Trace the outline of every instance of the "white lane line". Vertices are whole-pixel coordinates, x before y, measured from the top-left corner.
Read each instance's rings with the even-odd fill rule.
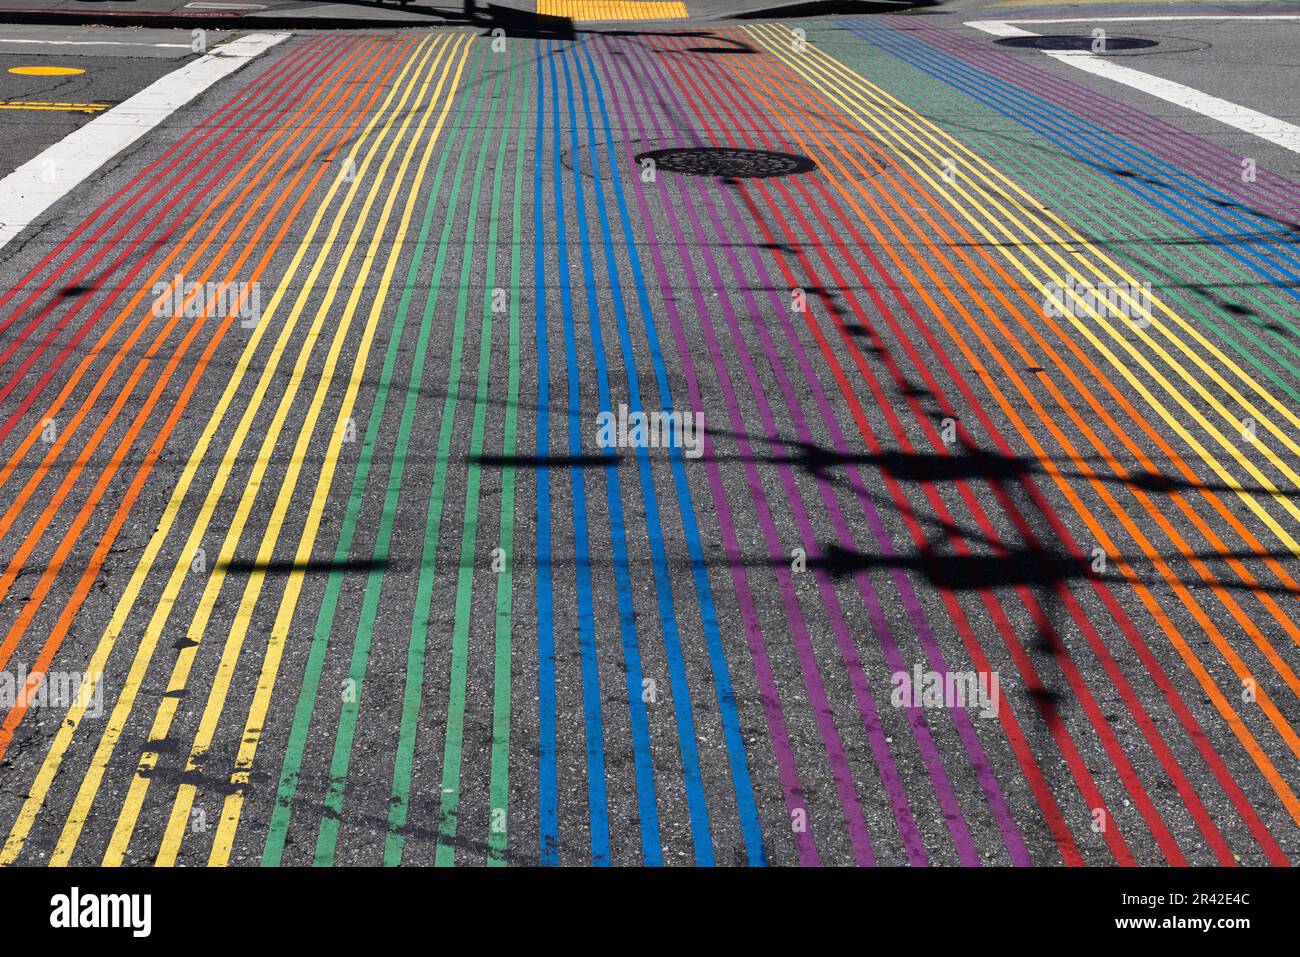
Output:
[[[1081,51],[1041,51],[1051,58],[1089,73],[1135,89],[1265,140],[1293,152],[1300,153],[1300,127],[1286,121],[1205,93],[1194,88],[1122,65],[1113,60]],[[1006,21],[969,21],[966,25],[1000,37],[1038,35],[1009,25]],[[1192,19],[1265,19],[1265,17],[1148,17],[1127,19],[1157,20]],[[1080,18],[1075,20],[1017,20],[1018,23],[1087,22],[1102,18]],[[1300,19],[1293,16],[1271,16],[1267,19]],[[1104,18],[1115,20],[1127,18]]]
[[[1010,37],[1033,36],[1032,32],[1010,25],[1008,21],[990,20],[986,21],[968,21],[964,25],[975,28],[998,37]]]
[[[212,52],[177,69],[63,138],[0,181],[0,250],[33,221],[112,158],[162,122],[167,117],[221,79],[235,72],[260,54],[286,39],[290,34],[250,34],[216,47]]]
[[[1144,22],[1250,20],[1278,20],[1289,21],[1300,20],[1300,15],[1198,15],[1178,16],[1120,16],[1098,17],[1045,18],[975,21],[968,22],[964,25],[985,29],[985,25],[994,26],[1005,26],[1009,24],[1037,24],[1103,22]]]
[[[1300,127],[1257,111],[1205,93],[1190,87],[1130,68],[1089,53],[1062,51],[1047,51],[1048,56],[1087,72],[1133,88],[1266,140],[1293,152],[1300,153]]]

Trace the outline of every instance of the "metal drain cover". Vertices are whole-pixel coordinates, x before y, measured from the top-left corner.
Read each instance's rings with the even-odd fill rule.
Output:
[[[806,156],[790,153],[727,147],[693,147],[654,150],[637,155],[636,160],[639,165],[648,159],[652,160],[657,168],[666,171],[690,175],[716,177],[730,179],[765,178],[810,172],[816,168],[814,162]]]
[[[1035,35],[1004,38],[996,41],[999,45],[1016,48],[1022,48],[1058,52],[1076,51],[1083,52],[1101,52],[1106,53],[1149,48],[1157,46],[1157,41],[1139,37],[1107,36],[1099,39],[1102,45],[1099,50],[1093,51],[1094,37],[1087,35]]]

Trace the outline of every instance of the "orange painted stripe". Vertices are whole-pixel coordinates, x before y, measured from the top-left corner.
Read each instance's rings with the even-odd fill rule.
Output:
[[[205,275],[227,254],[266,197],[276,196],[276,203],[260,217],[262,221],[227,274],[227,282],[239,271],[273,221],[282,224],[249,274],[249,281],[258,281],[322,177],[332,168],[329,164],[314,162],[347,119],[348,130],[357,124],[352,118],[369,110],[403,56],[416,41],[412,38],[399,47],[367,43],[368,59],[352,61],[356,64],[340,77],[337,70],[320,84],[326,95],[300,126],[296,114],[284,125],[288,128],[312,129],[312,121],[338,93],[336,104],[326,115],[337,114],[332,124],[315,139],[305,137],[291,156],[273,175],[239,225],[230,233]],[[97,546],[88,565],[30,670],[41,673],[48,667],[97,577],[108,551],[131,510],[151,470],[235,316],[226,316],[189,376],[169,416],[152,445]],[[103,473],[0,648],[0,668],[9,659],[80,533],[122,462],[118,456]],[[369,80],[372,91],[369,100],[358,105],[345,91],[355,82],[351,76],[369,68],[377,59],[388,66]],[[16,703],[0,726],[0,757],[6,752],[27,708]],[[149,412],[161,391],[161,385],[151,398],[149,408],[142,410],[120,446],[127,449],[149,416]],[[244,208],[244,201],[257,183],[254,179],[231,204],[231,208]],[[298,155],[313,141],[316,145],[305,162],[297,163]],[[299,189],[299,182],[312,165],[317,170],[305,187]],[[279,213],[290,195],[299,198],[285,216]],[[153,283],[146,283],[128,311],[138,304]],[[171,376],[183,347],[170,363],[164,377]],[[187,338],[187,343],[205,322],[201,318]],[[297,171],[285,185],[280,182],[296,165]],[[280,155],[292,141],[285,141],[276,155]],[[188,240],[188,234],[175,248],[182,249]],[[225,201],[221,195],[213,201],[214,206]]]
[[[1204,561],[1195,558],[1195,551],[1169,522],[1145,491],[1135,487],[1130,490],[1145,510],[1149,512],[1179,551],[1196,569],[1201,578],[1213,589],[1224,606],[1295,694],[1300,695],[1300,681],[1260,630],[1257,624],[1245,614],[1230,590],[1226,589]],[[1219,633],[1200,605],[1162,556],[1128,518],[1127,514],[1114,498],[1109,488],[1098,479],[1088,463],[1079,458],[1073,463],[1093,480],[1094,486],[1155,566],[1203,627],[1213,635]],[[1100,441],[1087,423],[1054,391],[1054,396],[1102,457],[1121,479],[1130,475]],[[1047,343],[1039,339],[1043,347],[1081,393],[1091,395],[1072,370]],[[1124,433],[1106,411],[1094,404],[1094,409],[1109,424],[1118,436]],[[1120,562],[1117,566],[1132,580],[1137,574],[1126,564]],[[1296,638],[1295,623],[1284,619],[1287,630]],[[1197,515],[1192,517],[1204,533],[1209,531]],[[1254,676],[1246,669],[1244,675],[1238,670],[1240,677],[1254,681]],[[1055,323],[1048,321],[1066,341],[1074,341],[1061,333]],[[1055,390],[1055,383],[1048,379],[1046,383],[1050,390]],[[1021,356],[1030,362],[1028,353],[1021,349]],[[1032,217],[1032,210],[1025,209],[1024,214]],[[1233,651],[1228,661],[1237,660]],[[1220,649],[1229,647],[1224,639]],[[1021,293],[1032,306],[1033,300]],[[970,238],[963,230],[963,237]],[[908,176],[909,182],[916,183]]]
[[[1133,582],[1133,587],[1151,614],[1185,661],[1295,820],[1300,823],[1300,802],[1223,695],[1149,590],[1139,582]],[[936,235],[957,252],[958,256],[985,281],[986,286],[1000,302],[1040,344],[1045,346],[1033,327],[969,256],[920,205],[908,198],[909,203],[928,223],[930,231],[920,229],[893,199],[885,196],[899,215],[923,240],[928,248],[948,269],[967,293],[1021,355],[1027,364],[1037,364],[1009,332],[992,308],[971,287],[936,247],[930,236]],[[936,282],[983,344],[997,359],[1004,372],[1034,409],[1037,416],[1064,448],[1071,449],[1071,445],[1025,387],[1021,378],[970,313],[956,298],[884,212],[864,191],[864,195],[875,210],[876,218],[867,217],[839,180],[829,177],[847,202],[875,232],[874,222],[884,220],[935,282]],[[993,378],[930,295],[886,242],[885,247],[948,331],[978,375],[991,382]],[[980,250],[981,255],[1006,283],[1033,307],[1035,322],[1050,321],[1027,294],[954,219],[904,172],[905,176],[920,196],[927,198],[963,237],[968,245]],[[780,66],[783,77],[777,78],[777,90],[793,90],[820,116],[828,109],[841,114],[839,107],[817,94],[792,72]],[[1062,476],[1053,473],[1055,483],[1101,543],[1109,543],[1112,555],[1119,553],[1103,528]],[[1004,412],[1043,462],[1051,462],[1050,458],[1000,390],[990,389]],[[1275,708],[1262,693],[1258,700],[1273,719],[1273,724],[1296,751],[1295,732],[1278,716]],[[879,176],[898,186],[888,169],[869,170],[852,157],[844,145],[839,148],[862,177]],[[1239,668],[1238,677],[1252,677],[1216,630],[1216,646]],[[848,171],[840,161],[831,157],[832,161],[847,178],[857,182],[857,177]],[[791,113],[805,131],[815,136],[798,118],[799,107],[791,102]],[[1091,372],[1101,381],[1109,382],[1094,364],[1088,363]],[[784,114],[777,113],[787,130],[804,142],[785,121]],[[1056,329],[1057,334],[1070,344],[1069,338]],[[746,69],[743,64],[734,63],[735,69]],[[873,166],[877,164],[858,148]],[[812,95],[805,95],[800,89],[808,89]],[[1068,365],[1061,368],[1068,373]]]
[[[161,345],[165,343],[184,317],[184,308],[158,332],[143,358],[137,363],[107,414],[94,407],[120,365],[152,322],[152,312],[147,312],[117,351],[82,404],[60,433],[13,503],[0,518],[0,538],[7,534],[26,504],[87,416],[95,411],[101,422],[89,440],[79,446],[74,464],[0,577],[0,601],[23,570],[23,564],[41,540],[44,532],[87,465],[91,455],[108,432]],[[320,101],[311,115],[316,116],[328,101],[329,85],[352,59],[354,73],[361,61],[345,55],[312,97],[242,166],[157,267],[86,356],[60,394],[0,472],[0,485],[12,474],[41,433],[41,422],[53,420],[65,397],[72,393],[110,335],[131,317],[138,315],[138,306],[152,295],[153,285],[171,273],[171,263],[193,237],[206,227],[203,241],[179,270],[188,274],[246,198],[272,168],[260,158],[288,131],[313,102]],[[127,434],[132,437],[151,411],[170,376],[205,320],[200,317],[171,360],[150,398],[137,415],[137,428]],[[197,282],[207,282],[238,235],[238,228]],[[258,172],[228,206],[227,197],[250,169]],[[213,210],[226,209],[215,225],[205,226]],[[0,669],[9,658],[8,641],[0,646]],[[293,140],[286,138],[271,161],[280,156]],[[251,220],[251,211],[246,214],[239,228]],[[257,202],[272,194],[267,188]],[[130,441],[119,444],[122,449],[130,448]],[[56,560],[48,568],[58,571]],[[118,467],[110,462],[112,473]]]

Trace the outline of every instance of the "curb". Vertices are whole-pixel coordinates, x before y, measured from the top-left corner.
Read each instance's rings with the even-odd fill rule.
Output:
[[[285,30],[399,29],[426,26],[480,26],[486,28],[492,23],[477,23],[435,13],[421,15],[398,9],[390,17],[369,17],[291,16],[279,13],[237,13],[208,11],[183,13],[173,11],[145,12],[130,10],[0,9],[0,23],[27,24],[54,26],[121,26],[190,29],[200,26],[216,30],[276,29]],[[695,23],[742,19],[769,19],[840,14],[888,13],[935,5],[939,0],[794,0],[757,9],[747,9],[695,19]],[[692,21],[674,21],[683,27]]]
[[[123,26],[188,29],[199,27],[214,29],[287,29],[310,30],[396,28],[445,25],[455,23],[439,15],[376,18],[372,17],[339,18],[335,17],[294,17],[277,14],[263,16],[220,12],[204,12],[184,13],[169,12],[149,13],[125,10],[82,10],[0,9],[0,23],[31,24],[54,26]]]
[[[714,16],[708,20],[735,19],[757,19],[830,15],[844,15],[898,12],[909,9],[936,5],[940,0],[795,0],[795,2],[783,3],[752,10],[748,9],[733,13]]]

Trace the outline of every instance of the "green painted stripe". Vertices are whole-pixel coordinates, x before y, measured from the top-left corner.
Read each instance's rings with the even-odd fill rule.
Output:
[[[508,464],[502,470],[500,545],[505,557],[504,569],[497,580],[493,716],[489,805],[488,866],[504,866],[508,831],[508,785],[511,706],[511,647],[513,575],[514,513],[516,468]],[[520,335],[521,213],[524,162],[525,124],[522,115],[516,145],[512,237],[508,355],[508,389],[504,424],[503,455],[508,463],[516,453],[517,415],[520,374]],[[528,100],[528,70],[521,70],[523,86],[521,100]]]
[[[446,259],[446,242],[440,248],[413,360],[414,374],[400,422],[396,449],[389,477],[375,555],[379,561],[367,584],[360,617],[351,673],[359,689],[364,675],[378,614],[383,574],[399,499],[408,443],[413,426],[432,323]],[[345,704],[340,722],[315,857],[317,866],[333,863],[359,705],[359,693],[352,705]],[[459,195],[466,160],[470,153],[467,143],[458,159],[443,237],[455,218],[452,214]],[[447,451],[440,446],[435,472],[435,495],[441,504]],[[481,85],[468,129],[476,130],[484,98]],[[458,319],[456,334],[458,340],[451,359],[454,369],[459,363],[459,339],[463,325]],[[407,683],[423,680],[423,658],[421,654],[418,671],[407,674]],[[470,231],[478,209],[478,197],[476,189],[470,211]],[[455,389],[449,391],[450,419],[455,417]],[[417,598],[416,617],[421,615],[422,601]],[[418,261],[412,260],[412,272],[418,269]],[[432,561],[427,570],[432,574]]]
[[[451,151],[447,149],[440,158],[398,310],[359,457],[331,572],[318,616],[277,791],[277,796],[263,853],[263,866],[278,866],[281,862],[300,774],[300,770],[328,648],[330,634],[344,580],[344,568],[350,555],[379,431],[383,419],[419,267],[423,257]],[[406,432],[399,435],[393,463],[399,470],[404,463],[410,419],[423,371],[423,344],[427,343],[433,310],[432,300],[424,313],[412,375],[403,416]],[[447,216],[430,298],[436,297],[452,219]],[[451,142],[459,132],[469,97],[462,91],[447,142]],[[453,209],[459,190],[460,173],[458,169],[448,209]],[[367,591],[373,581],[383,578],[379,561],[367,580]],[[374,558],[387,558],[387,545],[375,544]],[[385,516],[391,522],[389,503],[385,501]],[[476,99],[475,116],[482,104],[482,96]],[[342,724],[349,706],[346,701]],[[350,705],[355,716],[356,703]]]
[[[1098,245],[1137,276],[1149,277],[1158,296],[1186,318],[1195,317],[1236,353],[1291,398],[1300,402],[1300,391],[1260,358],[1262,353],[1298,379],[1300,371],[1276,346],[1300,358],[1299,327],[1286,319],[1294,313],[1294,300],[1271,287],[1261,287],[1256,275],[1183,224],[1106,177],[1078,163],[1032,164],[1032,157],[1056,157],[1056,147],[1036,133],[899,58],[870,56],[858,44],[845,47],[822,43],[823,48],[871,82],[886,89],[922,115],[979,117],[944,130],[1035,196],[1084,233],[1098,238]],[[1232,291],[1237,304],[1253,306],[1257,314],[1244,323],[1224,308],[1183,291],[1190,284],[1209,281]],[[1136,246],[1132,237],[1150,230],[1155,220],[1169,236],[1192,243],[1182,247],[1152,242]],[[1224,323],[1246,340],[1245,344],[1229,333]],[[1080,194],[1091,198],[1087,205],[1076,202]]]
[[[466,485],[465,517],[463,526],[452,636],[452,657],[435,866],[454,865],[459,806],[464,720],[467,685],[468,650],[477,539],[481,466],[477,460],[482,455],[487,405],[487,394],[491,369],[492,322],[502,178],[509,135],[504,124],[499,139],[494,175],[486,254],[486,272],[476,391]],[[472,247],[475,226],[472,220],[466,234],[458,313],[467,308],[470,275],[476,252]],[[489,136],[484,135],[473,187],[474,203],[477,207]],[[509,64],[494,73],[493,97],[498,96],[502,72],[509,69]],[[506,117],[510,116],[514,98],[514,85],[511,81],[505,108]]]
[[[483,168],[489,137],[483,135],[473,180],[464,247],[464,257],[453,332],[448,385],[442,411],[432,491],[428,502],[416,602],[408,651],[407,669],[384,855],[385,866],[400,865],[405,841],[404,831],[409,810],[409,795],[423,682],[428,630],[446,486],[446,473],[459,393],[468,301],[468,270],[472,261],[475,230],[479,212]],[[501,73],[497,70],[488,127],[495,120],[497,109],[495,98]],[[455,183],[459,190],[467,151],[459,159]],[[434,285],[441,285],[442,250]],[[444,230],[451,227],[450,217]],[[456,665],[453,659],[453,683]]]

